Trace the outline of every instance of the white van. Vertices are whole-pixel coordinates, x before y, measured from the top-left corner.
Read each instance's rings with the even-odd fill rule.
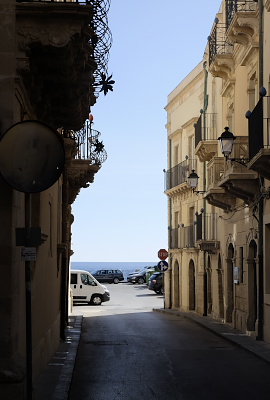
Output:
[[[73,302],[87,302],[94,305],[99,305],[103,302],[110,300],[110,294],[106,286],[100,284],[89,272],[82,270],[71,270],[70,281],[70,287],[73,293]]]

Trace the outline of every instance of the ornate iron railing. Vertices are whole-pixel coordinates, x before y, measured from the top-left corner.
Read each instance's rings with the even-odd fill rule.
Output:
[[[260,99],[250,115],[248,119],[249,133],[249,161],[262,149],[270,149],[270,96],[265,96],[260,98]]]
[[[246,12],[255,11],[257,8],[257,4],[258,3],[253,0],[226,0],[226,28],[227,30],[230,25],[232,20],[233,20],[234,16],[237,12]]]
[[[216,128],[216,119],[217,114],[215,113],[202,113],[197,122],[195,125],[195,149],[199,143],[200,142],[206,140],[212,140],[217,139]]]
[[[187,179],[189,175],[192,171],[193,169],[196,170],[197,164],[197,160],[187,159],[186,160],[166,171],[166,179],[165,190],[168,190],[181,184],[187,182]]]
[[[215,23],[215,24],[209,37],[208,36],[209,50],[209,65],[213,62],[217,55],[226,54],[231,54],[233,50],[233,44],[229,42],[229,41],[226,34],[227,28],[226,29],[226,24],[220,23],[219,22],[216,18]]]
[[[107,153],[104,147],[103,142],[98,140],[98,139],[101,134],[99,131],[92,129],[92,123],[90,120],[86,120],[84,127],[78,132],[72,131],[62,130],[62,137],[72,139],[76,142],[76,150],[75,159],[80,160],[87,160],[91,163],[89,164],[100,165],[107,160]]]

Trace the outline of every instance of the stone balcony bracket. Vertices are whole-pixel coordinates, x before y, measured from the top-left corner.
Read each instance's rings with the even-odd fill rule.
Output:
[[[201,251],[204,251],[210,254],[215,254],[220,248],[220,242],[216,240],[201,240],[196,242],[198,244]]]
[[[231,53],[227,53],[229,54],[217,54],[215,58],[211,64],[209,68],[209,70],[214,77],[219,77],[224,79],[225,80],[231,79],[235,76],[233,76],[234,72],[234,66],[233,57]]]
[[[165,194],[170,198],[171,198],[181,193],[186,192],[190,192],[192,190],[188,182],[185,182],[181,184],[170,189],[165,191]]]
[[[251,11],[249,12],[237,12],[229,27],[227,31],[227,35],[231,42],[236,43],[242,44],[246,46],[258,35],[259,27],[259,21],[257,11]]]
[[[89,187],[90,183],[93,183],[95,174],[99,171],[101,165],[94,165],[96,164],[90,165],[90,160],[80,160],[76,159],[72,161],[72,165],[67,168],[68,190],[68,204],[72,204],[75,200],[80,191],[81,188],[85,188]]]
[[[204,140],[200,141],[195,150],[195,155],[197,155],[201,163],[202,162],[209,161],[215,156],[218,154],[218,144],[217,140]]]
[[[225,189],[227,193],[237,198],[243,199],[247,205],[254,201],[254,197],[259,191],[259,184],[258,175],[256,172],[247,170],[247,167],[243,167],[245,172],[241,173],[226,173],[223,179],[219,182],[219,186]]]
[[[207,201],[210,204],[214,206],[222,209],[226,212],[230,211],[235,207],[236,203],[236,197],[227,192],[224,188],[220,188],[216,187],[216,188],[209,189],[205,194],[204,197]]]

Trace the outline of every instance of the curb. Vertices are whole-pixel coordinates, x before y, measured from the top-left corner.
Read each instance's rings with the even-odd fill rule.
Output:
[[[53,395],[52,400],[65,400],[68,398],[69,390],[73,374],[77,352],[81,334],[83,318],[82,314],[79,316],[75,316],[75,321],[72,327],[66,329],[67,336],[66,337],[66,342],[70,343],[66,358],[60,374],[59,379],[54,391]]]

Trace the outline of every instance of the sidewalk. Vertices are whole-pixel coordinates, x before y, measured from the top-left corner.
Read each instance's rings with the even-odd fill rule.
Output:
[[[60,342],[59,347],[47,366],[42,373],[36,383],[35,381],[33,392],[33,400],[67,400],[70,385],[73,373],[81,332],[83,317],[84,316],[81,315],[77,316],[69,316],[69,325],[66,329],[66,340]]]
[[[66,340],[60,343],[58,350],[45,369],[36,383],[34,389],[33,400],[67,400],[75,363],[81,332],[83,320],[83,315],[71,316],[69,320],[69,326],[67,329]],[[181,318],[187,318],[232,343],[242,348],[270,364],[270,344],[261,341],[257,341],[249,336],[231,328],[209,317],[199,316],[194,313],[188,313],[167,309],[155,309],[152,311],[175,315]]]
[[[200,316],[192,312],[188,313],[175,310],[167,309],[155,309],[155,311],[176,315],[180,317],[187,318],[200,325],[228,341],[250,352],[254,355],[260,358],[269,363],[270,363],[270,344],[262,341],[258,341],[253,338],[222,323],[207,316]]]

